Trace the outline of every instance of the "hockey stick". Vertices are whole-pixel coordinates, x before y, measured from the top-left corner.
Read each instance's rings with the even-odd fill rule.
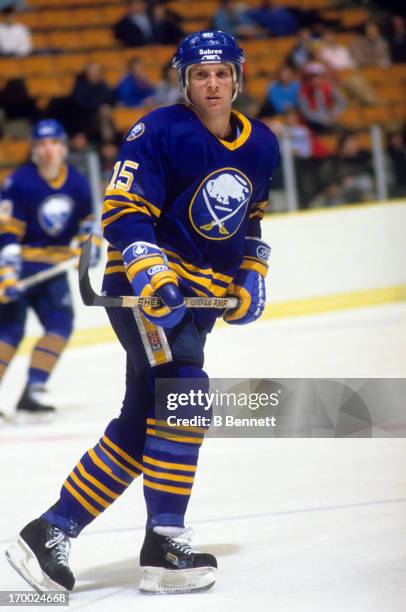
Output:
[[[55,265],[50,268],[41,271],[19,281],[17,287],[23,291],[34,285],[35,285],[59,275],[73,268],[78,262],[78,258],[74,257]]]
[[[115,307],[128,308],[142,307],[146,306],[155,308],[163,306],[162,300],[157,296],[148,298],[136,296],[105,296],[97,294],[93,289],[90,282],[89,273],[89,266],[91,250],[91,237],[87,239],[82,248],[79,263],[79,287],[83,303],[87,306],[101,306],[107,308]],[[238,298],[234,297],[216,298],[218,297],[184,297],[184,305],[189,308],[204,308],[231,309],[238,306]]]

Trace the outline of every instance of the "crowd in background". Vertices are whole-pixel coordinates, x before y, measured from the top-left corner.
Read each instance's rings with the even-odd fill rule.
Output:
[[[374,198],[373,164],[370,149],[359,144],[357,134],[345,131],[340,123],[340,116],[351,100],[362,106],[380,106],[379,96],[360,69],[367,67],[387,67],[394,63],[406,63],[406,18],[381,11],[379,21],[371,19],[355,32],[352,43],[347,46],[337,41],[339,26],[331,20],[327,21],[316,11],[280,6],[276,0],[258,0],[258,7],[248,7],[238,0],[220,0],[210,25],[238,37],[242,46],[247,39],[265,39],[274,37],[295,36],[296,42],[269,83],[265,98],[261,100],[250,94],[250,65],[245,70],[246,88],[235,105],[238,109],[267,123],[278,135],[289,134],[295,157],[300,199],[302,206],[334,205],[349,201],[356,202]],[[152,82],[146,75],[142,59],[135,57],[129,60],[121,79],[112,88],[105,80],[102,66],[95,62],[89,62],[84,71],[78,75],[68,96],[51,99],[46,107],[40,107],[29,94],[22,79],[10,79],[0,91],[0,105],[7,120],[26,118],[31,122],[45,116],[52,116],[62,121],[70,136],[72,149],[78,152],[94,145],[100,152],[104,176],[108,177],[122,137],[114,125],[112,109],[117,106],[150,108],[180,101],[176,72],[168,64],[163,67],[160,82]],[[125,14],[113,27],[114,36],[123,47],[132,48],[149,45],[177,45],[185,34],[181,17],[169,8],[164,1],[130,0]],[[406,195],[406,174],[404,166],[406,160],[405,127],[389,121],[387,129],[386,159],[390,196]],[[0,55],[21,57],[32,53],[31,35],[27,27],[18,22],[18,14],[11,0],[3,10],[0,26]],[[335,133],[337,146],[327,146],[323,136]]]

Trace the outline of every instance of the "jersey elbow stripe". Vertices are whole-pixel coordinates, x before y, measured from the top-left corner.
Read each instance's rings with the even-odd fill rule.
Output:
[[[149,216],[149,213],[144,209],[135,210],[133,209],[127,208],[120,210],[111,216],[106,219],[104,214],[101,222],[102,229],[104,229],[112,223],[125,215],[132,214],[140,214],[144,215]]]
[[[223,274],[218,272],[214,272],[211,267],[201,268],[187,262],[181,257],[176,253],[165,248],[163,250],[167,256],[170,261],[173,261],[181,266],[186,270],[197,275],[205,276],[209,278],[213,278],[220,283],[224,283],[226,287],[232,281],[232,276]]]
[[[257,218],[260,220],[262,220],[264,216],[264,212],[262,211],[255,211],[249,215],[249,219],[252,219]]]
[[[113,215],[120,210],[126,210],[130,211],[141,212],[148,216],[152,216],[151,215],[148,209],[145,205],[136,204],[129,202],[123,202],[115,200],[109,199],[105,199],[103,205],[102,214],[103,218],[107,218]]]
[[[132,193],[119,189],[115,188],[106,191],[106,199],[110,199],[111,196],[120,198],[125,202],[134,202],[143,203],[154,217],[158,218],[161,214],[161,210],[156,206],[141,196],[137,194]]]
[[[104,274],[107,275],[117,273],[124,273],[125,275],[125,269],[124,265],[112,266],[107,265]]]
[[[24,236],[26,228],[26,223],[16,218],[11,217],[11,218],[0,220],[0,233],[3,234],[9,233],[21,238]]]
[[[187,271],[181,266],[173,261],[169,261],[169,267],[175,272],[182,278],[186,280],[190,281],[194,284],[200,289],[206,290],[206,292],[209,296],[211,294],[217,297],[222,297],[226,291],[226,287],[220,287],[215,284],[213,279],[209,279],[206,277],[198,276]]]

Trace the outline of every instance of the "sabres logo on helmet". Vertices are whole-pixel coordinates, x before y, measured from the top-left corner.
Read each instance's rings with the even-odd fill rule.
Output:
[[[228,239],[236,233],[242,222],[252,193],[252,185],[249,179],[239,170],[232,168],[223,168],[208,175],[200,185],[192,199],[189,210],[189,217],[193,227],[200,235],[212,240],[221,240]]]
[[[220,30],[211,30],[207,31],[201,31],[188,35],[180,44],[172,60],[172,65],[178,72],[180,79],[181,90],[188,100],[187,90],[189,85],[188,80],[188,74],[191,66],[195,64],[214,63],[229,63],[232,68],[235,86],[232,100],[235,99],[242,86],[242,66],[245,60],[243,49],[239,47],[236,39],[232,36]]]

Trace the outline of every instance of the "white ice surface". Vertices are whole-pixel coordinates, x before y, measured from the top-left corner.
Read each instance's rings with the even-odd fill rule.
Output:
[[[73,542],[71,564],[78,581],[69,608],[102,611],[138,610],[160,612],[169,608],[181,612],[192,610],[278,612],[400,612],[406,611],[406,441],[401,439],[251,439],[229,440],[208,439],[202,447],[198,472],[188,512],[188,523],[196,529],[195,546],[217,554],[219,562],[218,580],[212,591],[199,595],[147,596],[137,593],[139,548],[142,542],[145,517],[141,480],[136,481],[126,493]],[[94,444],[120,406],[124,381],[124,351],[115,343],[67,350],[52,380],[51,388],[61,407],[54,424],[18,427],[10,424],[0,429],[0,590],[29,588],[4,560],[4,551],[24,524],[47,508],[56,498],[64,478],[84,451]],[[215,377],[406,377],[406,304],[401,304],[261,323],[244,328],[224,327],[215,331],[208,340],[206,370]],[[0,407],[10,415],[22,385],[27,356],[17,357],[6,377],[0,396]]]

